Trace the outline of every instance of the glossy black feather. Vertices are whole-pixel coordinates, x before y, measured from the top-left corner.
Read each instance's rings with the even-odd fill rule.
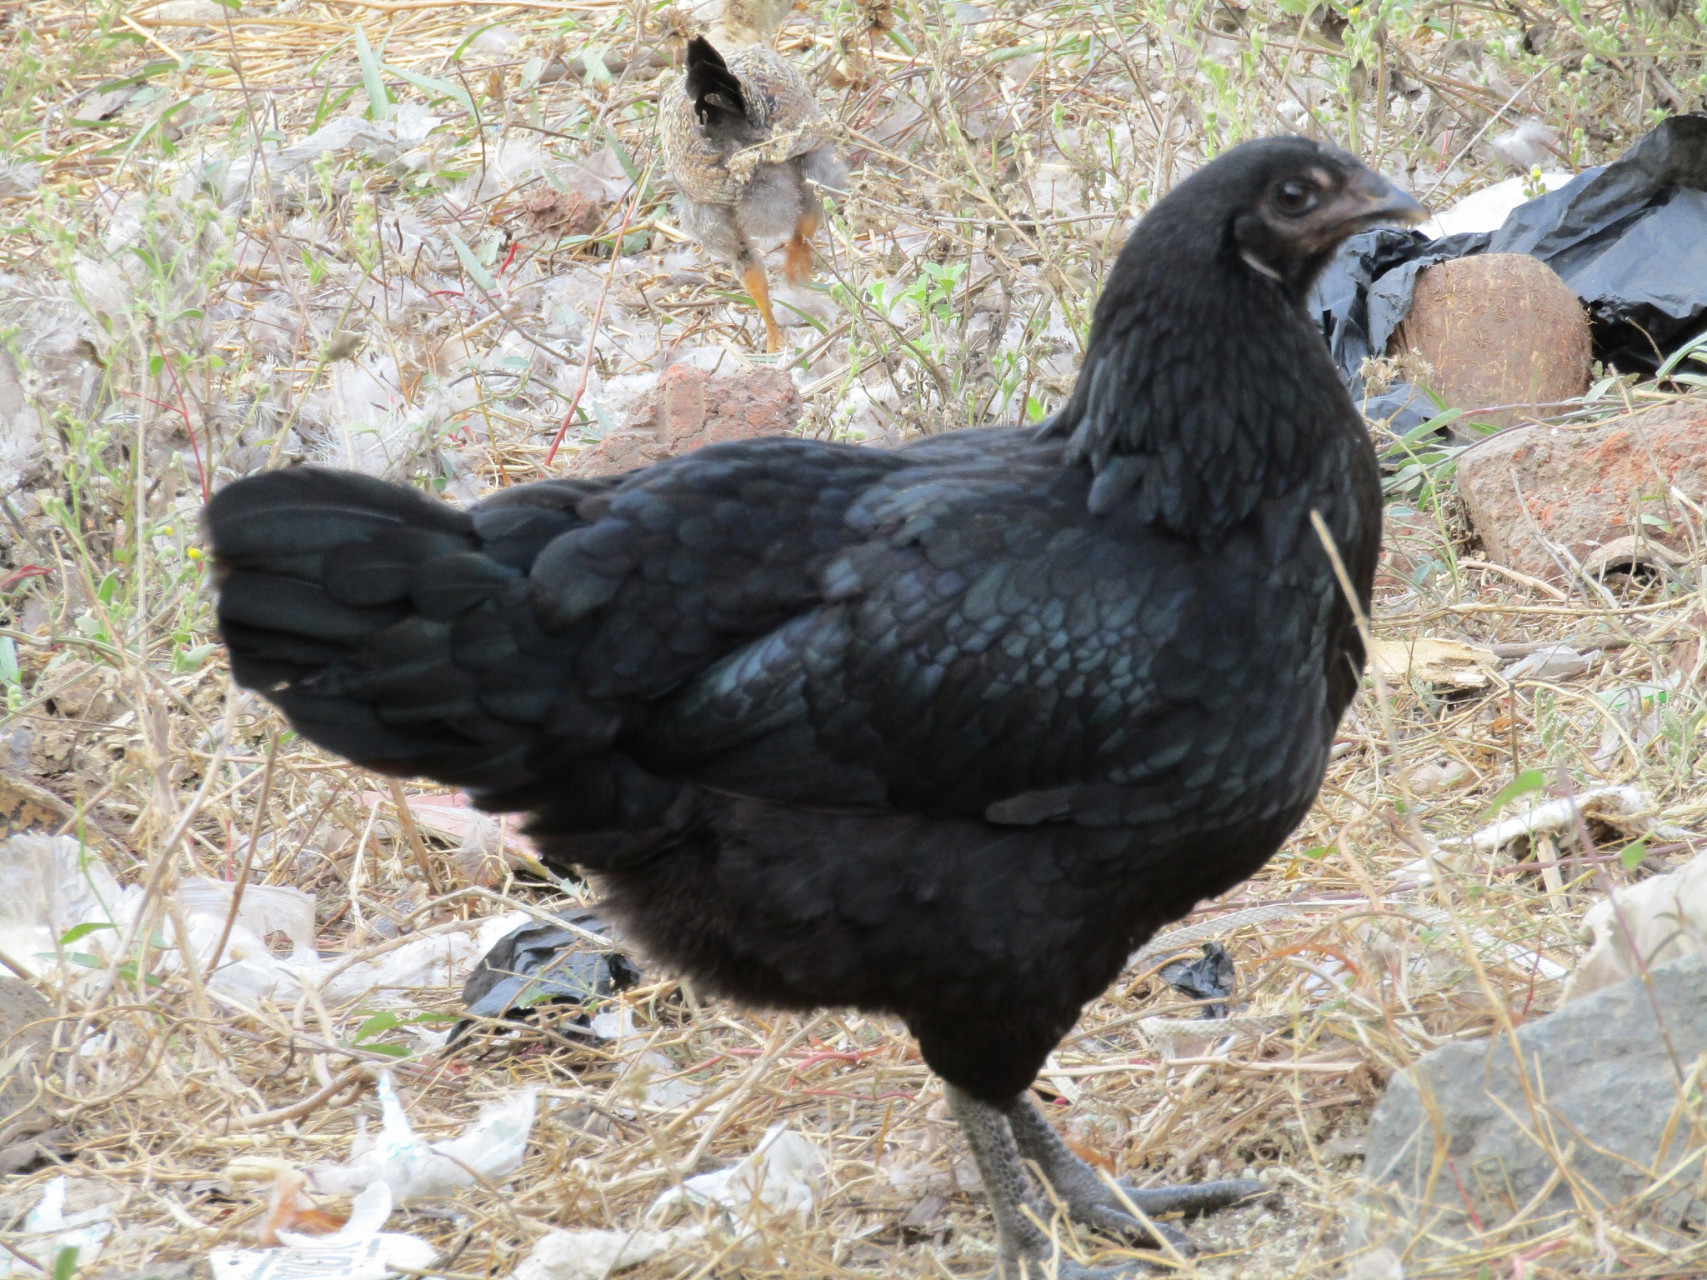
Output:
[[[1141,224],[1108,278],[1074,399],[1043,427],[966,430],[886,451],[783,438],[719,445],[619,477],[519,486],[463,512],[378,481],[307,469],[243,479],[215,495],[206,522],[223,581],[218,614],[238,681],[263,690],[310,740],[372,768],[467,787],[486,807],[524,809],[548,859],[592,873],[633,938],[707,989],[778,1007],[850,1004],[904,1016],[936,1071],[976,1096],[1003,1101],[1028,1084],[1047,1053],[1152,931],[1260,868],[1311,804],[1365,655],[1310,513],[1321,514],[1367,607],[1380,535],[1379,482],[1370,442],[1300,301],[1309,261],[1260,272],[1241,254],[1238,227],[1276,174],[1343,161],[1300,140],[1237,149],[1170,194]],[[705,46],[704,93],[715,98],[720,60]]]

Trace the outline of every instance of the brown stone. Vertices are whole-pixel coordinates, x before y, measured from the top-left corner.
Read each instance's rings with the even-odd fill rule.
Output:
[[[569,468],[578,475],[597,475],[632,470],[712,444],[791,433],[797,426],[804,404],[788,375],[769,369],[753,369],[715,376],[691,366],[673,365],[662,374],[656,387],[642,396],[624,426],[576,457]]]
[[[547,187],[534,192],[523,200],[522,207],[535,229],[560,236],[590,235],[597,231],[606,220],[613,203],[578,190],[559,190]]]
[[[5,1069],[0,1071],[0,1153],[5,1153],[50,1129],[51,1122],[38,1097],[41,1076],[51,1069],[51,1043],[56,1013],[52,1005],[28,984],[18,979],[0,977],[0,1065]]]
[[[1500,427],[1557,411],[1548,407],[1584,394],[1589,386],[1592,353],[1589,321],[1573,292],[1550,267],[1524,254],[1487,254],[1433,264],[1418,275],[1410,312],[1389,341],[1388,354],[1418,357],[1434,371],[1422,381],[1449,408],[1465,409],[1468,420]]]
[[[1490,560],[1548,581],[1563,582],[1570,574],[1548,545],[1553,544],[1581,564],[1594,559],[1596,553],[1622,537],[1650,541],[1684,555],[1690,554],[1688,527],[1695,517],[1668,495],[1673,486],[1696,504],[1707,502],[1707,399],[1660,405],[1603,422],[1579,426],[1522,425],[1483,440],[1461,453],[1457,465],[1458,489]]]

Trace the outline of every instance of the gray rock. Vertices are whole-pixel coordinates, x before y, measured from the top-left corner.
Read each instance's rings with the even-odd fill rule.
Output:
[[[1694,1243],[1707,1220],[1707,1179],[1698,1156],[1683,1162],[1707,1131],[1697,1068],[1707,1049],[1707,955],[1696,954],[1652,970],[1651,994],[1638,978],[1612,985],[1516,1030],[1521,1068],[1507,1036],[1443,1046],[1394,1079],[1371,1119],[1366,1148],[1366,1177],[1372,1185],[1351,1225],[1362,1243],[1390,1243],[1404,1253],[1408,1265],[1448,1262],[1477,1234],[1498,1232],[1504,1242],[1552,1230],[1578,1212],[1577,1196],[1646,1236],[1670,1244]]]

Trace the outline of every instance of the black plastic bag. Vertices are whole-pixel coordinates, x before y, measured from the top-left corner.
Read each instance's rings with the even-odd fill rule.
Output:
[[[1182,960],[1171,962],[1160,969],[1160,976],[1176,991],[1196,1001],[1214,1001],[1204,1005],[1200,1016],[1207,1019],[1221,1019],[1229,1016],[1225,1000],[1231,996],[1236,983],[1236,972],[1233,959],[1222,944],[1214,941],[1203,944],[1203,956],[1195,960]]]
[[[1347,385],[1370,419],[1391,419],[1394,431],[1406,430],[1436,415],[1430,400],[1417,389],[1399,382],[1380,395],[1366,397],[1361,368],[1366,357],[1384,355],[1390,336],[1409,312],[1416,274],[1432,263],[1483,253],[1526,253],[1555,270],[1588,308],[1597,358],[1624,372],[1653,372],[1668,352],[1707,324],[1707,115],[1694,114],[1666,119],[1612,164],[1584,171],[1569,183],[1515,208],[1498,231],[1460,234],[1432,241],[1418,232],[1382,228],[1352,237],[1342,246],[1316,286],[1309,303]]]
[[[608,942],[610,927],[597,913],[579,908],[555,913],[569,928],[535,921],[522,925],[495,943],[470,974],[463,991],[466,1016],[454,1025],[446,1043],[455,1044],[479,1018],[523,1021],[529,1011],[543,1004],[587,1007],[637,983],[641,970]],[[590,1016],[585,1012],[558,1024],[559,1031],[583,1031],[591,1040]],[[602,948],[595,939],[607,940]]]

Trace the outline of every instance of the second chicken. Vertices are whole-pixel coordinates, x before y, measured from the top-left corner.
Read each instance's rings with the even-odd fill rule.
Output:
[[[680,193],[679,214],[683,226],[704,248],[731,263],[759,310],[767,332],[766,351],[779,351],[782,339],[772,308],[762,249],[786,238],[785,277],[795,283],[811,275],[812,239],[824,213],[815,187],[842,188],[846,174],[830,143],[814,128],[822,118],[811,90],[801,73],[767,45],[791,5],[787,0],[729,0],[710,39],[697,36],[688,43],[685,75],[666,91],[660,107],[660,134],[665,161]]]

